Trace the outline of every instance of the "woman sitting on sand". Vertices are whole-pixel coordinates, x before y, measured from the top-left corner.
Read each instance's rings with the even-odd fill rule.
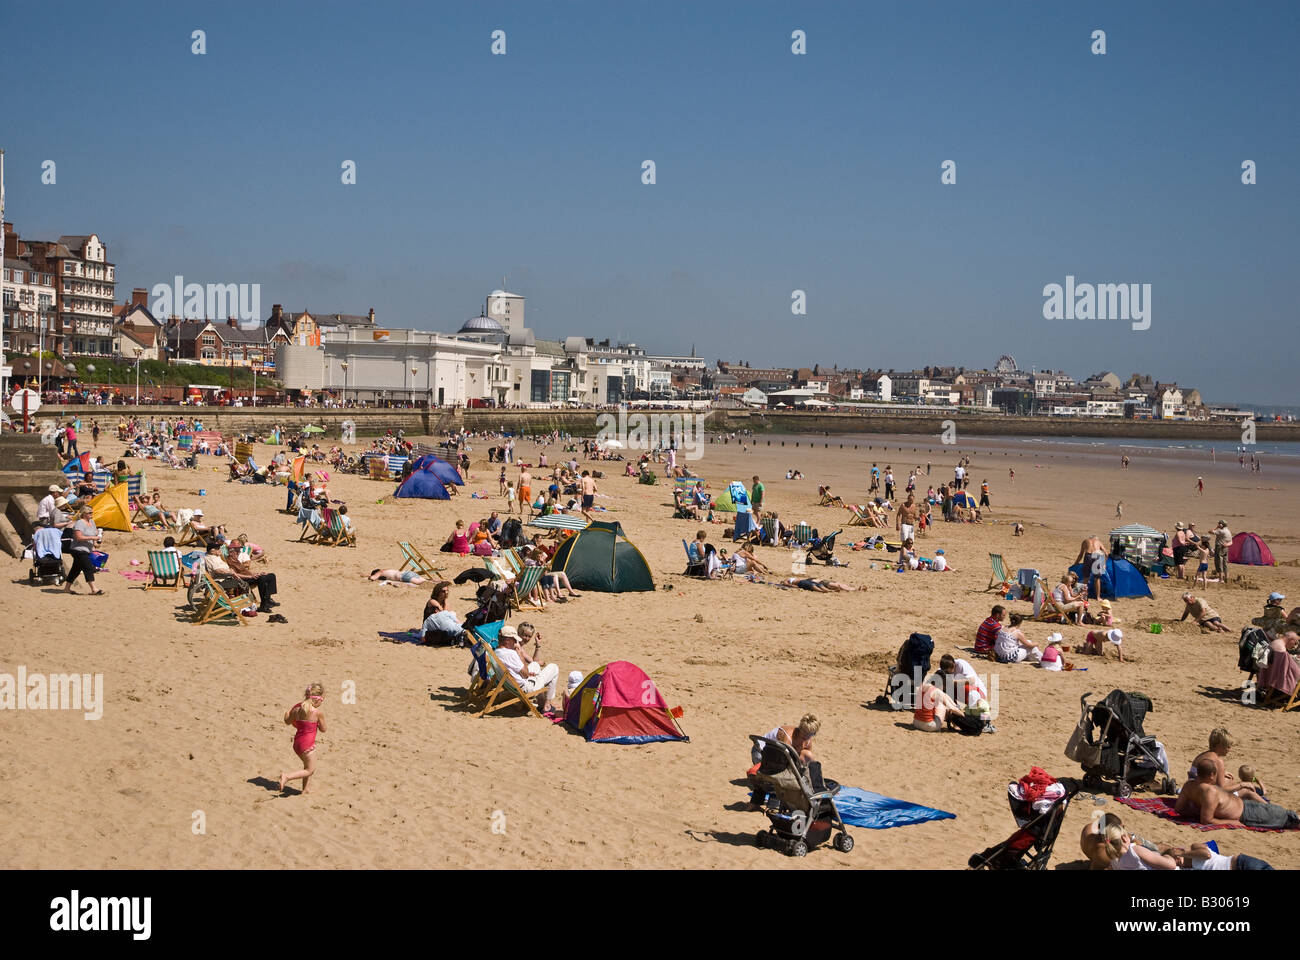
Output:
[[[741,546],[732,553],[735,573],[739,574],[754,573],[764,576],[770,572],[768,567],[756,558],[750,549],[746,546]]]
[[[1008,625],[1000,628],[994,643],[995,660],[1002,663],[1037,662],[1041,660],[1041,652],[1037,645],[1028,640],[1020,628],[1024,616],[1018,613],[1011,613]]]
[[[1110,861],[1104,853],[1107,829],[1112,826],[1122,829],[1122,823],[1119,817],[1109,812],[1097,816],[1086,824],[1081,833],[1080,840],[1081,852],[1088,861],[1090,870],[1105,870],[1110,868]]]
[[[451,585],[451,581],[439,581],[432,589],[430,597],[426,602],[422,616],[426,620],[431,616],[446,609]]]
[[[440,548],[440,552],[446,552],[455,553],[462,556],[467,556],[470,552],[470,545],[465,523],[462,519],[458,519],[453,530]]]
[[[1105,828],[1103,841],[1101,845],[1101,853],[1108,861],[1110,870],[1171,870],[1179,868],[1177,862],[1173,857],[1149,849],[1135,842],[1130,834],[1124,830],[1121,824],[1114,823]]]
[[[948,714],[963,715],[964,709],[941,688],[931,683],[923,683],[915,698],[916,707],[914,711],[913,728],[927,732],[941,732],[948,727]]]

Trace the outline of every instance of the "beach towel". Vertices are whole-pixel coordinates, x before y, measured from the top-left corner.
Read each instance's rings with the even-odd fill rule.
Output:
[[[872,792],[850,787],[842,787],[833,800],[844,822],[849,825],[873,829],[883,829],[927,822],[933,820],[956,819],[955,814],[909,802],[890,798]]]
[[[1254,827],[1238,823],[1224,824],[1202,824],[1191,818],[1178,815],[1174,809],[1175,801],[1166,797],[1140,798],[1117,798],[1118,802],[1138,811],[1149,813],[1181,825],[1189,826],[1202,831],[1225,829],[1244,829],[1256,832],[1289,832],[1282,828]]]
[[[152,579],[152,574],[146,571],[132,570],[128,571],[119,571],[122,576],[134,581],[148,581]]]

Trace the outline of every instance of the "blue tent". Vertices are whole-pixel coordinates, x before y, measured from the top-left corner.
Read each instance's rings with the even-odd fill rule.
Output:
[[[456,466],[446,460],[435,455],[429,454],[421,456],[414,461],[412,472],[416,470],[426,470],[431,472],[444,484],[465,485]]]
[[[1102,577],[1101,594],[1103,598],[1110,599],[1153,596],[1149,586],[1140,571],[1128,560],[1109,558],[1106,562],[1106,574]],[[1087,584],[1091,564],[1076,564],[1069,569],[1079,577],[1081,582]]]
[[[426,455],[416,461],[408,477],[400,483],[394,493],[395,498],[417,498],[447,500],[451,498],[446,486],[451,482],[443,479],[447,469],[454,470],[449,463],[431,455]],[[457,475],[456,483],[462,483]]]

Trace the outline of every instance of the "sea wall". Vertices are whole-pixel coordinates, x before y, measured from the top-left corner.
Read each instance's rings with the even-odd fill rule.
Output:
[[[429,436],[460,427],[476,431],[506,430],[530,434],[559,430],[583,437],[596,434],[598,410],[516,410],[506,409],[460,410],[366,409],[328,410],[290,407],[252,408],[164,406],[62,407],[43,406],[36,419],[80,417],[84,423],[96,418],[105,431],[114,430],[119,416],[170,417],[198,415],[206,427],[229,433],[268,432],[276,424],[291,430],[308,425],[324,426],[327,438],[337,438],[342,420],[354,420],[359,436],[375,436],[400,429],[413,436]],[[873,433],[941,436],[950,422],[959,436],[1020,436],[1216,440],[1231,444],[1241,443],[1242,426],[1232,421],[1174,421],[1085,418],[1018,417],[982,414],[852,413],[796,413],[713,410],[706,421],[710,432],[751,430],[756,433],[815,434]],[[1255,427],[1257,441],[1300,441],[1300,424],[1259,422]]]

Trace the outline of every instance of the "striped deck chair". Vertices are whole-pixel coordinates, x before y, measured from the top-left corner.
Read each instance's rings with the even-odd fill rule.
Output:
[[[327,519],[330,537],[330,545],[356,547],[356,539],[355,530],[349,532],[344,522],[342,514],[334,510],[329,510]]]
[[[1042,578],[1038,576],[1035,580],[1033,599],[1033,620],[1037,622],[1054,623],[1068,623],[1069,619],[1067,614],[1059,607]]]
[[[508,548],[501,551],[501,557],[508,565],[517,577],[526,567],[515,548]]]
[[[466,701],[472,703],[485,697],[493,686],[494,678],[490,676],[490,669],[479,645],[485,645],[491,649],[497,649],[499,633],[506,621],[503,620],[466,628],[472,640],[470,651],[475,669],[471,673],[471,678],[464,697]]]
[[[812,529],[810,524],[806,523],[799,523],[794,529],[794,536],[796,541],[802,545],[806,545],[812,541]]]
[[[762,537],[761,542],[768,545],[775,545],[777,533],[777,517],[767,517],[762,519],[761,524]]]
[[[508,565],[503,566],[498,562],[497,558],[487,557],[483,558],[485,568],[494,580],[511,581],[515,580],[516,576]]]
[[[846,507],[851,513],[847,526],[876,526],[866,507],[855,504],[847,504]]]
[[[312,543],[329,545],[333,542],[330,532],[327,516],[328,512],[322,513],[319,521],[313,521],[309,515],[302,527],[302,531],[298,542]]]
[[[481,717],[509,706],[518,701],[524,704],[529,713],[538,718],[542,717],[533,700],[539,692],[526,693],[517,681],[502,667],[489,643],[479,638],[475,638],[475,657],[482,656],[488,678],[484,708],[477,714]],[[504,695],[504,700],[497,702]]]
[[[197,546],[204,547],[205,541],[199,532],[194,529],[191,523],[186,523],[180,529],[177,535],[176,542],[176,547]]]
[[[537,587],[540,580],[546,571],[546,567],[540,565],[524,566],[522,572],[515,581],[513,587],[507,595],[512,609],[523,612],[525,602],[531,609],[544,611],[546,607],[544,600],[533,600],[529,598]]]
[[[436,581],[444,579],[444,569],[436,566],[426,559],[418,549],[409,542],[398,541],[397,544],[403,556],[403,563],[399,570],[404,571],[409,568],[422,577]]]
[[[230,617],[242,625],[247,625],[239,613],[239,600],[228,595],[217,581],[213,579],[206,569],[201,569],[200,573],[207,595],[206,600],[196,611],[193,623],[202,624]]]
[[[144,590],[157,589],[165,589],[178,590],[181,585],[182,577],[179,554],[165,550],[147,550],[149,571],[152,575],[152,580],[144,585]]]
[[[1010,574],[1002,555],[997,553],[989,553],[992,570],[991,580],[985,592],[994,591],[1000,594],[1005,594],[1009,588],[1017,583],[1016,577]]]
[[[137,527],[149,527],[157,529],[168,529],[168,524],[160,513],[156,516],[148,515],[145,508],[153,504],[139,503],[130,518],[131,524]]]

